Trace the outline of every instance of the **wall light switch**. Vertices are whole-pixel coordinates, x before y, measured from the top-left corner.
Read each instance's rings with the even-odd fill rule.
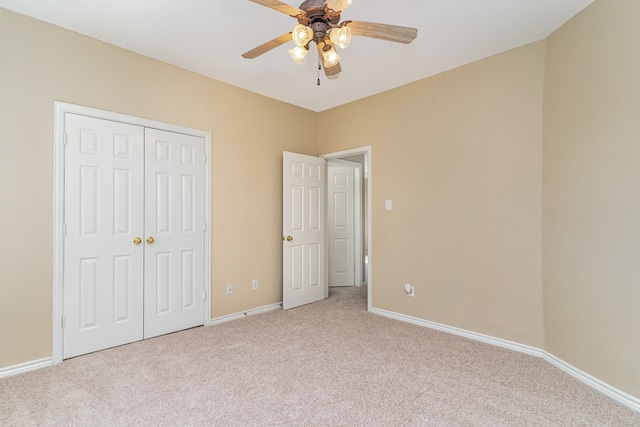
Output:
[[[392,210],[392,200],[385,200],[385,210]]]

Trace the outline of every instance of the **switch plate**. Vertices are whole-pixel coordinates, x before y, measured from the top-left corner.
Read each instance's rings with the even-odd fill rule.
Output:
[[[392,200],[385,200],[385,210],[389,210],[388,211],[392,210]]]
[[[258,279],[253,279],[252,282],[252,290],[257,290],[259,288],[259,284]]]
[[[233,291],[233,285],[231,284],[227,284],[226,294],[229,295],[231,295]]]

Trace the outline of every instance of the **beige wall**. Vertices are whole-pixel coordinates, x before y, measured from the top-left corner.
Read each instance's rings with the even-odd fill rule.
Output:
[[[545,43],[539,42],[388,92],[321,113],[319,123],[332,123],[333,129],[319,140],[319,151],[332,152],[355,146],[372,145],[373,285],[373,303],[375,307],[538,347],[543,347],[541,276],[541,193],[542,103]],[[415,285],[415,298],[407,298],[403,287],[407,281]],[[384,211],[385,199],[392,199],[393,211]]]
[[[543,213],[544,293],[546,349],[567,362],[628,393],[640,397],[640,49],[640,3],[636,0],[598,0],[548,38],[544,117],[544,183]]]
[[[274,101],[0,9],[0,225],[0,368],[51,355],[53,104],[54,99],[212,131],[212,181],[212,317],[216,317],[281,301],[281,151],[320,154],[368,145],[373,146],[373,304],[381,308],[545,349],[573,365],[635,396],[640,396],[640,321],[637,308],[640,297],[639,159],[640,63],[637,47],[640,4],[636,0],[597,1],[545,41],[526,46],[370,98],[318,114]],[[416,297],[408,299],[402,290],[405,281],[416,285]],[[316,144],[298,140],[312,128]],[[227,282],[236,284],[232,297],[223,294]],[[260,279],[259,292],[249,291],[252,278]],[[393,199],[393,211],[384,211],[385,199]],[[325,132],[316,124],[332,123],[332,132]]]
[[[316,121],[315,113],[262,97],[5,10],[0,9],[0,219],[0,368],[51,356],[53,178],[53,101],[57,100],[212,131],[212,316],[216,317],[281,301],[281,185],[282,150],[316,154],[314,145],[301,140],[298,136],[314,132]],[[235,284],[234,294],[226,297],[224,288],[227,282]],[[260,290],[250,291],[252,278],[260,279]]]

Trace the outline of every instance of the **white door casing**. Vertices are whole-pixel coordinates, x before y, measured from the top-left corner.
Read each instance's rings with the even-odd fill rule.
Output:
[[[327,224],[328,286],[355,286],[355,210],[354,197],[355,193],[356,165],[341,161],[329,160],[327,167]]]
[[[142,339],[143,327],[143,246],[134,244],[134,239],[144,234],[143,175],[143,128],[121,123],[67,113],[65,120],[67,139],[65,154],[65,218],[66,230],[64,264],[64,313],[65,319],[64,358],[70,357]]]
[[[325,297],[325,240],[324,229],[325,179],[325,159],[288,152],[283,152],[283,309],[288,309],[321,300]]]
[[[196,326],[203,324],[203,302],[205,297],[204,276],[204,158],[204,140],[200,137],[146,128],[145,133],[145,252],[144,339]]]
[[[134,168],[124,162],[123,158],[127,158],[126,150],[131,149],[130,157],[139,157],[144,166],[144,128],[161,129],[180,138],[190,135],[200,141],[197,148],[183,141],[179,142],[181,163],[195,163],[188,159],[192,153],[201,160],[192,159],[196,163],[200,161],[201,166],[196,173],[182,169],[178,173],[181,186],[191,190],[186,192],[172,190],[173,197],[180,197],[182,203],[178,205],[182,235],[192,226],[200,236],[200,243],[189,243],[179,248],[181,264],[193,266],[201,262],[201,267],[179,270],[182,305],[190,307],[200,302],[198,311],[200,315],[195,324],[208,326],[210,322],[211,295],[206,284],[210,283],[211,273],[210,253],[211,237],[210,228],[207,223],[210,216],[210,169],[206,165],[211,143],[211,136],[210,132],[163,123],[56,101],[54,105],[55,130],[54,147],[54,251],[52,354],[52,361],[55,365],[68,356],[65,341],[69,328],[74,321],[66,312],[68,306],[67,297],[78,301],[80,289],[78,284],[75,297],[73,293],[65,294],[65,274],[80,279],[81,272],[86,277],[84,284],[91,283],[92,276],[103,282],[116,279],[119,289],[126,289],[131,284],[133,294],[119,291],[114,293],[116,304],[112,304],[106,311],[103,307],[93,312],[77,310],[77,325],[84,321],[83,332],[94,332],[93,319],[88,316],[95,312],[97,316],[110,312],[117,321],[117,326],[121,329],[128,324],[134,324],[133,318],[140,317],[140,326],[135,333],[118,331],[117,335],[124,341],[134,341],[145,336],[142,309],[126,313],[124,307],[130,307],[119,303],[124,300],[123,295],[134,295],[126,303],[133,303],[136,297],[142,302],[137,307],[144,307],[144,293],[141,279],[138,287],[132,285],[144,269],[144,260],[136,264],[140,269],[132,268],[130,263],[151,252],[145,241],[144,214],[136,217],[133,213],[137,211],[143,212],[145,197],[139,195],[134,188],[139,181],[140,188],[144,188],[144,179],[139,174],[143,173],[144,167]],[[69,174],[65,181],[65,169],[76,160],[67,156],[65,147],[72,138],[65,129],[65,119],[73,115],[93,117],[93,124],[102,124],[106,121],[117,122],[109,124],[116,127],[111,134],[115,165],[111,165],[110,161],[100,160],[99,166],[86,161],[83,170],[77,165],[75,175]],[[96,258],[91,252],[81,247],[74,249],[77,264],[81,254],[84,260],[83,271],[79,266],[72,272],[66,273],[66,265],[72,262],[72,257],[65,256],[67,238],[66,234],[73,240],[72,230],[65,222],[65,217],[69,219],[69,225],[76,221],[85,237],[90,237],[92,212],[97,224],[113,222],[112,228],[118,232],[114,235],[121,240],[129,233],[126,227],[130,227],[135,237],[140,237],[142,241],[139,245],[134,245],[130,234],[126,239],[127,245],[136,248],[132,251],[123,249],[121,245],[115,249],[118,254],[112,257],[111,267],[116,273],[109,272]],[[66,207],[66,192],[76,191],[78,197],[83,190],[85,198],[81,200],[77,197],[75,220],[69,216],[74,206]],[[88,131],[84,137],[85,151],[91,151],[91,131],[95,130],[95,126],[85,126]],[[90,245],[92,250],[100,248],[99,257],[111,246],[111,242],[106,245]],[[113,202],[110,208],[98,196],[105,194],[105,188]],[[90,286],[83,292],[88,301],[92,301],[90,291],[97,288]],[[130,130],[137,128],[139,133],[136,139],[132,139]],[[79,223],[81,213],[85,218],[84,223]],[[194,286],[183,287],[182,283],[188,283]],[[99,271],[92,270],[94,265],[98,265]],[[178,329],[192,326],[182,324]],[[189,215],[193,220],[182,220]],[[84,181],[80,180],[80,174],[84,174]],[[91,189],[98,195],[93,198]],[[81,201],[84,205],[83,210],[79,208]],[[199,255],[194,248],[201,248]],[[198,195],[194,199],[190,199],[190,195]],[[135,140],[135,144],[126,145]],[[189,206],[193,207],[193,211],[189,211]],[[172,267],[172,271],[176,272],[176,267]],[[111,179],[103,179],[107,175]],[[112,172],[106,172],[110,167]],[[155,247],[161,249],[161,244]],[[66,190],[65,185],[71,186]]]

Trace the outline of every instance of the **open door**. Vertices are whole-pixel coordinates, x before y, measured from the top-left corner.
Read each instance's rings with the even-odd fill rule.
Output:
[[[288,152],[283,152],[283,309],[288,309],[325,299],[325,232],[324,228],[325,196],[325,159]]]

